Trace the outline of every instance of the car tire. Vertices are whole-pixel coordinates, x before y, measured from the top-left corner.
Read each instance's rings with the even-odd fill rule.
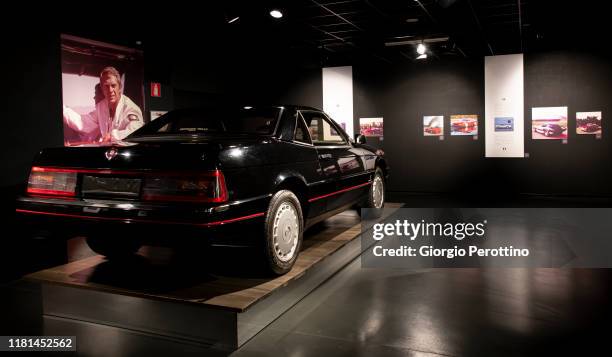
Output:
[[[269,204],[266,214],[264,232],[264,253],[267,271],[277,275],[281,275],[290,271],[298,257],[301,247],[303,237],[304,225],[302,211],[300,201],[294,193],[288,190],[280,190],[274,194]]]
[[[376,168],[368,194],[368,198],[364,207],[368,209],[368,213],[366,216],[374,218],[377,218],[381,216],[384,208],[385,199],[386,195],[385,190],[385,183],[383,171],[379,168]]]
[[[91,250],[106,257],[110,260],[123,260],[132,257],[142,245],[142,244],[135,240],[127,237],[119,237],[110,235],[91,235],[86,238],[86,241]]]

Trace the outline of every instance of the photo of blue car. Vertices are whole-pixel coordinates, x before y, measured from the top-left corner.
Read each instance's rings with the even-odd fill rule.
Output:
[[[514,131],[514,118],[510,117],[496,117],[495,120],[495,127],[494,131],[497,132],[503,132],[505,131],[510,132]]]

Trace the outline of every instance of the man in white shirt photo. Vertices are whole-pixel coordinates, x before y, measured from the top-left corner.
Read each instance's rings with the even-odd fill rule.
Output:
[[[98,142],[104,143],[118,141],[122,140],[134,131],[144,125],[143,115],[140,108],[128,97],[122,93],[121,77],[118,71],[113,67],[105,67],[100,74],[100,86],[104,95],[104,99],[98,102],[94,111],[87,114],[81,115],[70,108],[64,106],[63,111],[63,117],[65,124],[79,133],[89,136],[94,136],[99,137]]]

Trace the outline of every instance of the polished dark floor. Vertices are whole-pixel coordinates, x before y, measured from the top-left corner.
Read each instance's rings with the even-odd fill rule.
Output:
[[[599,270],[519,269],[502,269],[485,271],[478,269],[441,269],[418,271],[365,270],[356,262],[339,274],[326,285],[309,296],[271,325],[235,354],[240,356],[255,355],[285,355],[306,356],[329,355],[432,355],[465,356],[581,355],[590,350],[606,346],[610,329],[608,320],[610,313],[608,307],[610,280],[610,272]]]
[[[495,356],[596,355],[607,354],[612,319],[612,309],[609,302],[612,295],[612,271],[605,269],[488,269],[482,268],[417,270],[363,269],[358,258],[297,304],[232,355],[239,356],[388,356]],[[134,356],[225,355],[229,353],[197,345],[147,336],[135,332],[86,323],[75,323],[59,319],[43,319],[39,287],[33,284],[18,280],[2,285],[0,311],[1,335],[37,335],[49,330],[59,335],[77,335],[80,356]],[[27,248],[41,261],[32,263],[44,265],[62,252],[52,244],[40,241]],[[82,239],[70,240],[67,259],[74,260],[92,254],[84,245]]]

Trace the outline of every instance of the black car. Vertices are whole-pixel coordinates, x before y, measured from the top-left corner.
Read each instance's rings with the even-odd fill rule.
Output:
[[[534,127],[534,131],[545,135],[546,136],[557,136],[562,134],[562,133],[567,129],[557,124],[543,124],[536,127]]]
[[[299,254],[303,233],[306,228],[339,212],[355,206],[368,207],[379,213],[384,204],[388,168],[382,153],[367,146],[362,135],[354,143],[341,128],[322,111],[308,107],[288,106],[247,106],[239,107],[187,109],[172,111],[140,128],[123,141],[101,146],[82,146],[44,149],[35,158],[25,194],[17,199],[17,214],[29,222],[50,231],[85,235],[91,249],[110,258],[123,258],[134,253],[144,244],[176,245],[187,237],[215,245],[258,246],[268,269],[279,275],[290,270]]]

